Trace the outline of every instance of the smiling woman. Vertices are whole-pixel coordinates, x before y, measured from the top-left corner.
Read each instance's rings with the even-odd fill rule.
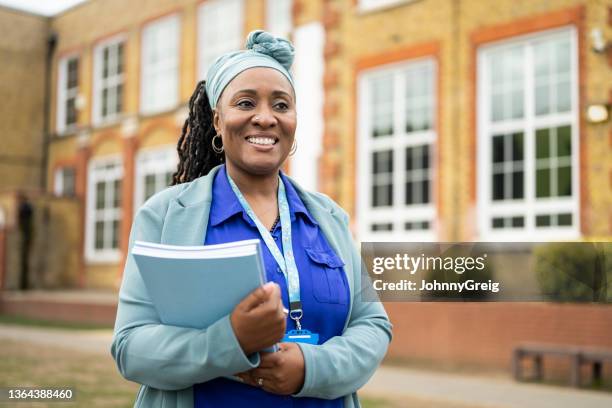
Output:
[[[132,255],[128,254],[120,294],[112,352],[121,373],[128,379],[142,384],[136,403],[137,407],[255,407],[350,408],[360,406],[356,391],[370,378],[385,355],[391,336],[391,325],[381,303],[361,301],[361,261],[351,238],[347,213],[325,195],[305,191],[280,170],[294,143],[296,124],[296,97],[290,69],[293,58],[293,48],[290,42],[256,30],[247,38],[247,49],[223,55],[214,62],[207,74],[208,82],[200,82],[189,102],[190,111],[178,143],[180,162],[171,187],[153,196],[139,209],[132,227],[130,249],[136,239],[178,245],[217,244],[246,239],[260,239],[268,283],[254,291],[237,305],[232,312],[204,330],[176,327],[162,324],[141,279]],[[277,352],[261,352],[276,345]]]

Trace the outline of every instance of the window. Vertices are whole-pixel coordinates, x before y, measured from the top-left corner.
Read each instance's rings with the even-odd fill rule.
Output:
[[[93,262],[114,262],[119,261],[120,254],[119,249],[121,213],[121,180],[123,176],[123,169],[121,159],[113,157],[93,160],[90,164],[88,174],[88,187],[86,236],[87,260]]]
[[[59,67],[57,93],[58,97],[57,102],[57,115],[56,119],[57,127],[57,131],[60,135],[75,129],[77,122],[77,100],[79,88],[78,83],[79,60],[78,56],[70,56],[60,60]]]
[[[125,68],[124,64],[125,52],[124,40],[121,35],[105,42],[97,46],[94,51],[94,79],[93,118],[95,124],[101,124],[107,122],[112,122],[118,120],[123,110],[124,78],[124,72]]]
[[[243,0],[208,0],[199,6],[198,15],[198,70],[200,79],[205,79],[208,69],[217,57],[229,51],[238,50],[243,47]]]
[[[172,175],[177,171],[178,159],[175,146],[165,146],[161,148],[145,150],[138,153],[136,161],[136,176],[135,201],[134,210],[136,211],[151,196],[169,186],[172,181]]]
[[[518,240],[574,238],[578,236],[578,172],[577,79],[576,37],[573,29],[565,28],[483,47],[479,50],[478,105],[479,130],[478,159],[479,179],[478,183],[479,221],[482,238]]]
[[[266,19],[267,31],[275,36],[287,39],[292,30],[292,12],[293,0],[266,0]]]
[[[360,240],[403,240],[407,239],[430,240],[435,238],[433,230],[435,214],[432,192],[433,169],[433,147],[436,139],[435,118],[435,86],[436,66],[434,60],[426,59],[372,70],[361,75],[359,79],[359,176],[360,184],[358,209],[360,224]]]
[[[74,167],[63,167],[56,170],[54,178],[54,194],[57,196],[74,196],[75,192],[75,171]]]
[[[140,106],[141,112],[146,114],[155,113],[174,108],[178,103],[179,30],[179,15],[175,14],[161,19],[147,25],[142,31],[141,65],[142,69],[141,78],[141,96]]]

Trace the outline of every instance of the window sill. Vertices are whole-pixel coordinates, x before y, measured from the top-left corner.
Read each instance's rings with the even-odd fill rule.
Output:
[[[402,6],[412,3],[418,2],[420,0],[393,0],[385,4],[379,5],[372,5],[366,6],[357,4],[355,10],[355,14],[359,16],[372,14],[385,11]]]

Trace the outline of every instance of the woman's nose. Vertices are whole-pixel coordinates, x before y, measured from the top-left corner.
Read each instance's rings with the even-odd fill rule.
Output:
[[[252,120],[253,124],[265,128],[276,125],[277,121],[272,111],[268,109],[261,109],[253,116]]]

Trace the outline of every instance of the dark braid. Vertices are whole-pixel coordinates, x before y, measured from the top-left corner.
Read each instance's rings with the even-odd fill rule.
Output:
[[[214,167],[224,162],[224,153],[218,154],[213,151],[212,146],[212,140],[216,133],[213,124],[213,113],[209,103],[205,87],[205,81],[200,81],[197,85],[195,90],[189,101],[189,115],[183,126],[181,136],[178,141],[177,148],[179,158],[179,162],[177,170],[173,175],[172,185],[188,182],[207,174]]]

